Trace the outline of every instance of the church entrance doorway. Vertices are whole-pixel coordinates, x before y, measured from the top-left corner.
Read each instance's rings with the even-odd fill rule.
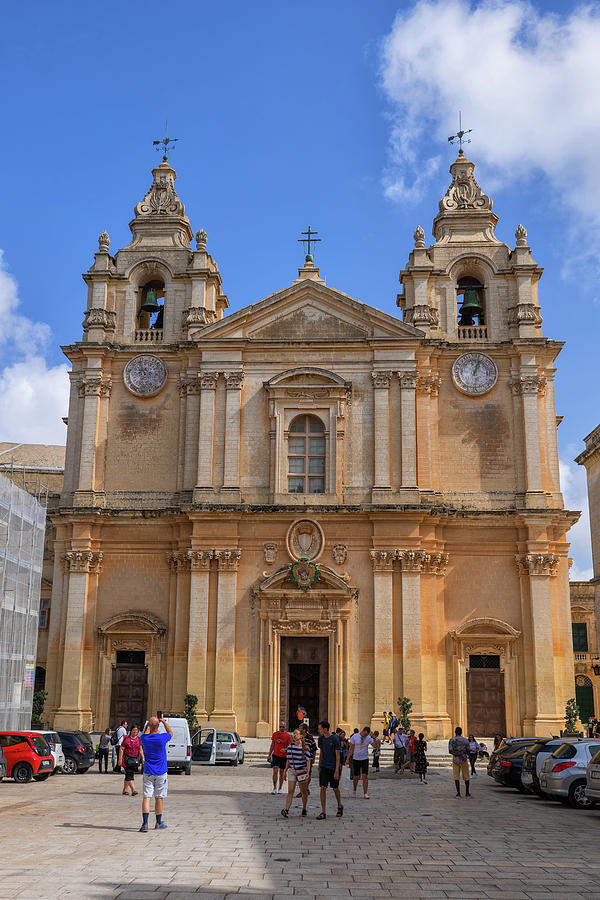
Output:
[[[148,691],[148,672],[145,662],[145,651],[125,651],[116,652],[116,664],[112,671],[112,684],[110,710],[110,721],[113,726],[125,719],[130,729],[136,723],[141,730],[146,720]]]
[[[298,723],[296,712],[298,705],[306,707],[310,731],[316,734],[318,722],[327,717],[329,681],[328,671],[329,653],[329,638],[309,637],[281,637],[280,674],[280,711],[281,721],[285,721],[293,729]]]
[[[499,733],[504,736],[506,731],[504,674],[500,669],[500,657],[496,655],[470,655],[469,660],[469,670],[467,674],[467,723],[468,733],[473,733],[476,737],[489,736]]]
[[[593,686],[591,680],[585,676],[577,676],[576,679],[575,697],[577,705],[579,708],[579,717],[582,724],[587,725],[588,719],[594,715],[594,703]]]

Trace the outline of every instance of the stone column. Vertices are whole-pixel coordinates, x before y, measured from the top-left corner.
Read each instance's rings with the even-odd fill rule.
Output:
[[[183,475],[182,490],[191,491],[197,482],[199,456],[198,451],[199,418],[200,410],[200,379],[196,376],[186,376],[180,379],[179,386],[180,393],[184,399],[185,407],[185,429],[184,438]]]
[[[421,595],[421,573],[425,560],[425,553],[421,550],[399,550],[398,555],[401,571],[403,677],[402,693],[413,702],[412,714],[415,718],[413,725],[422,727],[424,723],[423,715],[422,670]]]
[[[98,443],[97,439],[100,398],[106,398],[110,396],[112,381],[99,375],[87,375],[82,378],[79,387],[79,395],[83,400],[83,408],[81,438],[81,448],[79,468],[79,477],[76,495],[74,499],[75,505],[93,505],[95,482],[95,456]]]
[[[198,696],[197,714],[200,722],[204,723],[208,717],[206,702],[208,615],[210,572],[211,561],[214,556],[214,551],[209,549],[190,549],[185,553],[190,567],[189,635],[188,646],[187,691]]]
[[[214,550],[217,569],[217,616],[215,670],[215,707],[210,716],[210,723],[216,727],[237,730],[237,720],[233,704],[234,692],[236,599],[237,573],[241,551],[237,549]]]
[[[545,378],[535,375],[522,375],[513,380],[512,385],[513,391],[518,395],[522,396],[526,486],[526,495],[525,502],[527,507],[538,508],[544,504],[543,494],[538,403],[538,396],[545,392],[546,382]]]
[[[214,492],[213,475],[215,404],[215,394],[218,376],[218,372],[203,372],[200,377],[201,390],[200,401],[200,412],[198,450],[197,481],[195,492]]]
[[[415,491],[417,484],[416,429],[416,394],[417,372],[398,372],[400,384],[401,406],[401,490]]]
[[[390,708],[389,704],[394,705],[396,698],[394,693],[393,624],[393,565],[398,551],[392,549],[379,549],[370,551],[373,570],[374,643],[373,650],[374,682],[374,710],[370,727],[380,729],[384,712]]]
[[[92,714],[89,699],[82,696],[82,673],[84,662],[84,641],[86,618],[86,609],[89,579],[100,571],[102,556],[102,552],[93,552],[90,548],[65,551],[63,555],[63,564],[68,575],[67,604],[62,659],[62,679],[60,703],[55,715],[53,727],[61,730],[91,729]]]
[[[383,499],[388,500],[387,493],[391,492],[390,475],[389,416],[389,389],[392,371],[375,370],[372,374],[374,389],[374,413],[373,424],[374,446],[374,484],[372,494],[373,502]]]
[[[241,394],[244,376],[242,371],[224,372],[226,384],[225,437],[224,464],[223,490],[230,494],[232,500],[240,500],[239,470],[241,412]]]
[[[550,577],[556,576],[559,561],[559,557],[551,553],[528,553],[516,555],[516,561],[524,590],[524,620],[531,619],[531,635],[533,684],[526,685],[527,708],[523,721],[524,733],[540,734],[557,733],[563,726],[563,711],[556,710],[556,694],[551,607]],[[527,595],[529,600],[530,617],[526,617]]]

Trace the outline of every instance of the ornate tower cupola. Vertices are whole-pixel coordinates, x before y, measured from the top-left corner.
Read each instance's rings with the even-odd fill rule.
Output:
[[[450,167],[451,183],[439,203],[439,211],[433,222],[432,230],[435,242],[427,248],[424,231],[419,225],[414,234],[415,245],[406,268],[399,273],[404,290],[397,302],[404,312],[404,320],[423,331],[429,337],[469,343],[507,340],[513,338],[542,336],[537,286],[542,271],[532,259],[525,228],[519,224],[516,233],[516,246],[513,251],[494,234],[499,219],[492,210],[492,199],[482,191],[474,176],[474,163],[467,159],[461,149],[457,158]]]
[[[113,256],[109,252],[110,240],[105,230],[100,236],[94,264],[84,277],[89,286],[88,305],[83,325],[85,342],[100,343],[116,341],[121,344],[150,344],[154,346],[179,340],[193,340],[204,327],[220,319],[229,304],[222,290],[222,282],[217,264],[207,250],[207,236],[203,228],[197,232],[195,249],[190,248],[193,232],[183,204],[175,189],[176,173],[165,157],[160,165],[152,170],[153,180],[145,196],[134,208],[134,219],[129,223],[133,239]]]

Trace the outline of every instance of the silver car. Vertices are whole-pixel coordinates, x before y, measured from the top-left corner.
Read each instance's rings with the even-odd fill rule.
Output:
[[[52,731],[42,730],[31,732],[43,735],[50,748],[54,763],[54,768],[52,773],[61,772],[65,762],[65,757],[60,736],[56,732]]]
[[[216,730],[216,749],[215,762],[227,762],[231,765],[236,766],[244,763],[244,750],[243,746],[244,742],[236,732]],[[212,730],[206,729],[194,735],[192,739],[192,747],[201,745],[205,746],[212,745],[215,734]],[[192,757],[195,759],[194,752]]]
[[[600,749],[591,759],[586,770],[587,785],[585,793],[587,798],[591,801],[596,802],[600,802]]]
[[[540,789],[546,794],[569,803],[575,808],[588,809],[595,806],[595,802],[586,796],[586,769],[591,759],[600,749],[600,741],[591,739],[570,741],[562,744],[544,761],[540,774]]]

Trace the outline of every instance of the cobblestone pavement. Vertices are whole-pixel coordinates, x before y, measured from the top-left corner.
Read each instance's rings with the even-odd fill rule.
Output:
[[[384,774],[371,780],[370,800],[350,797],[345,788],[345,814],[337,820],[333,801],[326,821],[315,821],[318,808],[317,790],[313,787],[308,818],[301,819],[299,801],[295,802],[287,822],[281,817],[282,797],[270,795],[270,773],[267,767],[246,765],[240,768],[195,768],[192,777],[171,776],[165,811],[168,830],[154,832],[152,815],[149,834],[139,834],[141,799],[121,796],[121,779],[114,775],[55,776],[46,782],[19,786],[6,779],[0,786],[2,837],[0,845],[0,897],[5,898],[120,898],[124,900],[206,898],[361,897],[460,898],[600,898],[600,811],[583,812],[498,787],[483,773],[473,781],[473,799],[454,800],[450,770],[432,770],[428,786],[419,786],[417,778]]]

